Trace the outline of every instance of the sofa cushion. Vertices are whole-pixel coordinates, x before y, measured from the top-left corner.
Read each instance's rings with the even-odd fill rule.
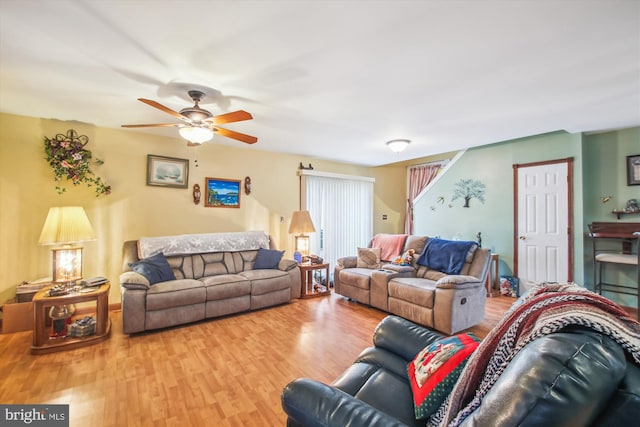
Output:
[[[160,253],[133,263],[128,264],[132,270],[144,276],[148,280],[150,285],[153,285],[157,283],[176,279],[172,269],[163,254]]]
[[[206,288],[206,300],[209,301],[220,300],[250,295],[251,289],[251,282],[244,276],[237,274],[220,274],[222,275],[211,276],[202,278],[201,280]]]
[[[380,268],[381,252],[381,248],[357,248],[357,261],[356,268],[364,268],[375,269]]]
[[[151,287],[147,293],[146,298],[146,311],[152,311],[175,307],[185,306],[193,304],[204,303],[206,299],[206,290],[202,282],[194,279],[178,279],[170,281],[161,282]]]
[[[340,277],[340,281],[344,284],[367,290],[369,290],[370,286],[370,280],[372,272],[376,270],[365,268],[351,268],[339,272]]]
[[[290,280],[287,280],[288,273],[280,270],[250,270],[240,273],[239,275],[246,278],[251,281],[251,295],[258,295],[290,288]]]
[[[416,305],[427,308],[434,308],[435,292],[436,288],[435,283],[429,280],[418,278],[407,278],[399,277],[391,280],[388,287],[389,291],[389,297],[405,301],[409,301]]]
[[[398,356],[380,349],[371,349],[367,356],[367,360],[361,360],[362,355],[338,378],[331,385],[351,395],[402,422],[408,426],[424,425],[424,422],[418,422],[415,418],[411,390],[406,373],[406,365],[407,361]],[[393,369],[389,369],[390,365],[397,365],[398,370],[402,369],[402,372],[398,372]],[[395,359],[395,363],[391,362]]]
[[[477,247],[477,243],[472,241],[456,241],[432,238],[427,241],[423,251],[417,261],[419,265],[427,266],[431,269],[440,271],[447,274],[459,274],[468,258],[473,256],[473,252]]]
[[[283,256],[285,251],[266,249],[260,248],[257,253],[253,267],[254,270],[263,269],[278,269],[279,263]]]
[[[452,389],[470,356],[478,346],[480,341],[471,333],[470,333],[444,338],[428,345],[408,364],[407,369],[411,385],[415,410],[416,419],[422,419],[430,416],[438,409]]]

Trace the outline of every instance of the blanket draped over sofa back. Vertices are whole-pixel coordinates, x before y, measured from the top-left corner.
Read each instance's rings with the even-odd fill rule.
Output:
[[[138,255],[141,260],[162,252],[165,256],[192,254],[207,252],[214,252],[256,250],[262,248],[269,249],[269,239],[267,235],[264,231],[249,231],[245,232],[235,232],[215,233],[182,235],[158,237],[143,237],[138,240]]]
[[[381,248],[380,260],[393,261],[394,259],[402,254],[402,250],[408,235],[404,234],[376,234],[372,241],[371,247],[376,248]]]

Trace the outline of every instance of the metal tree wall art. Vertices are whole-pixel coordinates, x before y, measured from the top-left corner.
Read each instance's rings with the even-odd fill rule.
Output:
[[[107,185],[100,177],[96,176],[91,169],[92,155],[91,151],[85,148],[89,141],[88,137],[84,135],[79,136],[75,130],[69,129],[65,135],[59,134],[50,139],[44,136],[44,148],[46,155],[46,160],[52,168],[58,194],[62,194],[67,190],[58,183],[64,178],[72,182],[74,186],[84,183],[89,187],[95,186],[96,195],[107,194],[111,194],[111,186]],[[92,161],[97,165],[103,164],[102,160],[96,158]]]
[[[462,179],[456,183],[454,187],[454,193],[452,197],[452,201],[460,198],[464,198],[464,203],[463,207],[468,208],[471,198],[476,198],[484,204],[485,200],[485,192],[486,186],[480,181],[476,179]]]

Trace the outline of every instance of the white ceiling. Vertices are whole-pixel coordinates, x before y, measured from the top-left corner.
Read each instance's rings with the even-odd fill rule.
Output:
[[[586,132],[640,126],[640,1],[547,1],[543,0],[377,1],[264,1],[124,0],[98,1],[0,0],[0,112],[81,122],[117,129],[122,124],[177,122],[174,118],[135,99],[150,98],[176,110],[193,105],[186,92],[198,88],[209,95],[201,105],[216,114],[242,109],[252,112],[254,120],[225,126],[260,138],[254,149],[291,153],[373,166],[553,131]],[[413,143],[401,154],[393,154],[384,146],[387,139],[408,138]],[[176,136],[176,144],[183,144],[175,128],[125,130],[133,134],[145,132]],[[212,143],[246,146],[240,142],[216,135]]]

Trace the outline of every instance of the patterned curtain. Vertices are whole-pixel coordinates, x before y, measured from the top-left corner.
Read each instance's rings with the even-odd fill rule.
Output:
[[[413,203],[417,197],[436,176],[438,172],[441,168],[441,164],[424,164],[426,165],[421,165],[410,167],[409,172],[409,189],[407,209],[405,220],[405,234],[413,234],[413,228],[414,224],[413,217]]]

